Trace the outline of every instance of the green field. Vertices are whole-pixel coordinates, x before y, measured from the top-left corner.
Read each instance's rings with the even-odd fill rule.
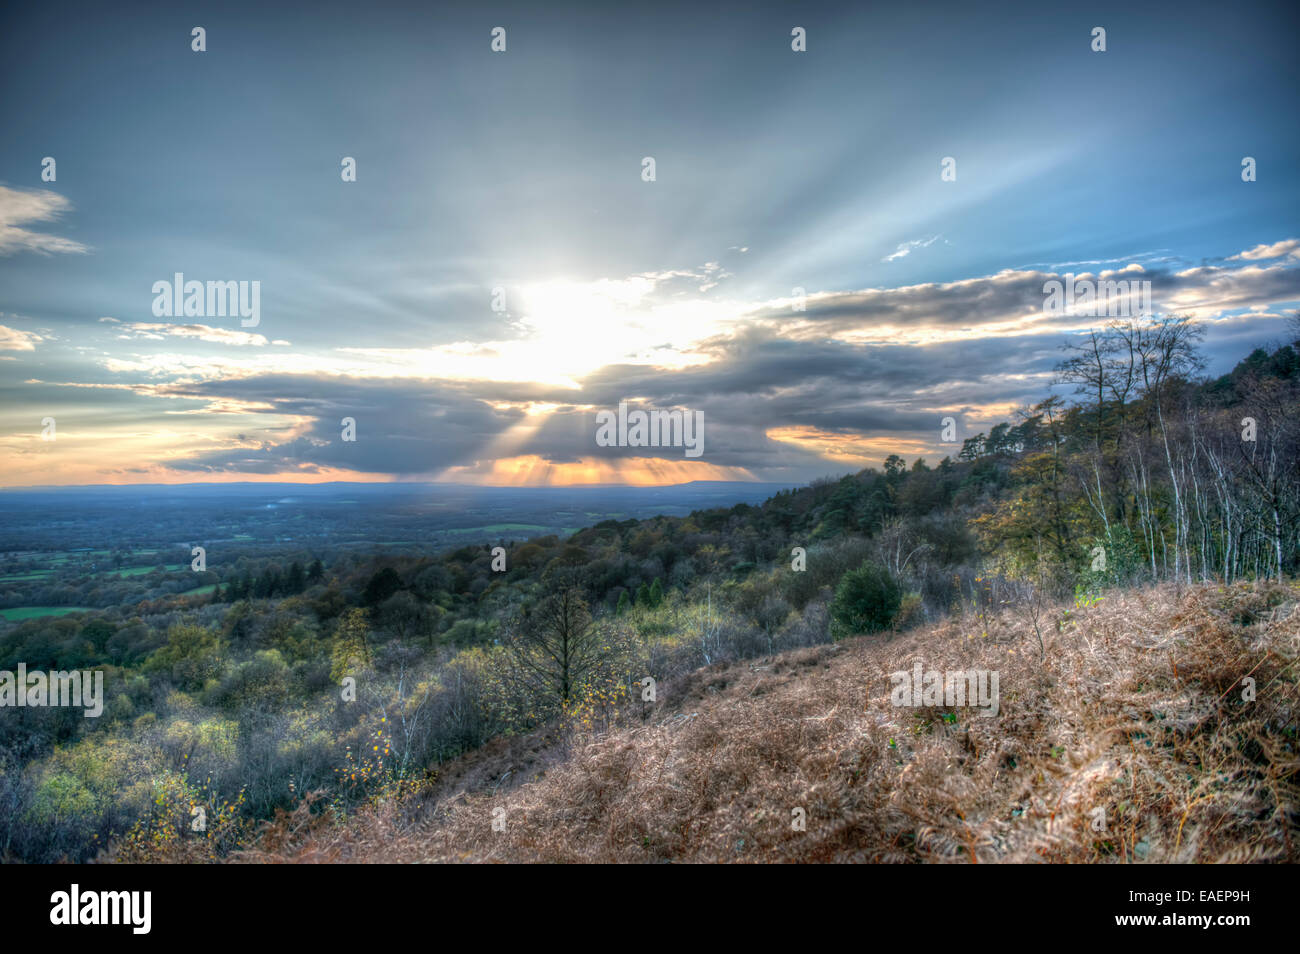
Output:
[[[51,570],[37,570],[25,573],[5,576],[0,576],[0,583],[7,582],[18,582],[44,578],[50,575]]]
[[[51,616],[58,616],[81,612],[92,612],[93,608],[83,607],[20,607],[9,609],[0,609],[0,617],[8,621],[16,621]]]
[[[513,523],[500,523],[471,528],[455,528],[444,531],[448,533],[467,534],[480,534],[484,533],[493,534],[512,532],[536,532],[549,531],[554,532],[553,528],[541,525]]]
[[[115,575],[121,577],[140,575],[150,573],[155,571],[156,566],[149,566],[145,567],[133,567],[124,569],[117,571],[110,571],[110,575]],[[164,564],[165,570],[172,571],[182,569],[182,564]]]

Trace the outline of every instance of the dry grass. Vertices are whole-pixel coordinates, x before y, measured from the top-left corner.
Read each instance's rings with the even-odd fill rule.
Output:
[[[685,684],[667,687],[643,723],[563,744],[519,741],[467,758],[431,796],[380,806],[341,825],[301,812],[267,827],[259,851],[241,854],[242,861],[442,862],[447,861],[567,862],[1293,862],[1300,858],[1297,733],[1300,616],[1293,587],[1259,585],[1129,591],[1049,619],[1045,663],[1028,623],[1004,615],[984,637],[974,621],[957,619],[890,641],[865,638],[693,674]],[[888,675],[919,660],[927,670],[987,669],[1000,672],[1001,715],[990,719],[973,709],[907,709],[890,705]],[[1242,701],[1242,678],[1256,679],[1256,701]],[[794,807],[806,810],[806,831],[791,828]],[[491,827],[496,808],[505,808],[506,831]],[[1104,809],[1106,832],[1094,830],[1096,808]]]

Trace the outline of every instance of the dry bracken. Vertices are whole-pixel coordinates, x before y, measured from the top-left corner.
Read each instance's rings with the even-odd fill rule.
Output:
[[[1043,660],[1030,624],[1009,613],[988,627],[984,621],[960,617],[889,640],[866,637],[734,665],[699,670],[675,685],[661,686],[659,701],[598,732],[546,737],[521,769],[518,744],[472,755],[452,774],[461,780],[341,819],[303,814],[266,827],[259,850],[236,856],[244,861],[474,862],[1293,862],[1300,858],[1297,733],[1300,618],[1293,586],[1262,584],[1128,590],[1052,610]],[[892,706],[889,676],[918,662],[928,670],[988,670],[1000,673],[1000,714],[990,718],[974,708]],[[467,767],[491,757],[495,778]]]

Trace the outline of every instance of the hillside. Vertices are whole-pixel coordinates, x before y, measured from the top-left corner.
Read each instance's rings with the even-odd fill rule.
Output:
[[[538,733],[487,747],[446,766],[434,786],[420,797],[382,801],[342,823],[300,810],[263,829],[258,848],[237,855],[239,861],[342,862],[832,862],[1294,862],[1300,858],[1300,752],[1297,748],[1300,617],[1295,586],[1261,583],[1176,589],[1171,583],[1048,609],[1039,623],[1046,639],[1041,658],[1032,618],[1022,612],[958,617],[893,639],[871,636],[700,670],[660,688],[659,700],[605,732]],[[928,669],[999,671],[1000,715],[989,719],[970,707],[894,707],[888,674],[920,664]],[[806,831],[792,830],[793,808],[806,810]],[[1255,700],[1242,699],[1245,676],[1255,679]],[[491,827],[496,809],[504,809],[505,831]]]
[[[67,707],[6,707],[0,725],[0,859],[34,862],[96,859],[213,861],[254,847],[261,823],[294,812],[357,820],[376,807],[401,814],[444,802],[448,786],[504,778],[503,789],[560,759],[554,745],[599,728],[621,733],[635,711],[643,729],[675,716],[690,727],[729,690],[689,692],[706,675],[768,695],[778,658],[806,650],[832,668],[857,649],[845,638],[878,632],[925,641],[953,626],[982,641],[996,638],[986,619],[999,611],[1056,642],[1043,665],[1058,687],[1100,676],[1052,668],[1082,666],[1063,609],[1111,608],[1150,588],[1294,580],[1300,567],[1300,367],[1292,346],[1254,353],[1217,382],[1196,376],[1195,329],[1178,319],[1110,327],[1061,364],[1062,379],[1080,383],[1080,402],[1051,397],[959,445],[934,465],[890,455],[882,465],[744,503],[639,519],[602,519],[572,533],[509,536],[511,524],[492,521],[502,537],[443,548],[415,544],[398,552],[287,540],[234,552],[212,546],[203,571],[164,564],[158,540],[138,555],[74,548],[37,567],[30,555],[5,562],[13,605],[39,611],[0,626],[0,669],[103,670],[102,713],[91,719]],[[1038,753],[1037,741],[1083,756],[1050,733],[1066,723],[1078,698],[1067,692],[1038,699],[1043,740],[1007,729],[1019,752]],[[707,822],[675,813],[670,825],[640,832],[639,851],[672,851],[672,836],[695,846]],[[895,765],[923,775],[924,751],[907,726],[888,723]],[[1223,693],[1240,676],[1237,643],[1225,638],[1213,682]],[[878,672],[847,672],[852,685],[883,690],[892,661],[881,657]],[[1009,665],[1039,651],[1038,633],[1003,647]],[[813,710],[830,732],[861,699]],[[640,714],[642,679],[658,680],[657,707]],[[1104,697],[1089,717],[1106,726],[1122,696]],[[1033,679],[1002,682],[1005,698],[1023,703]],[[1121,656],[1104,663],[1123,673],[1141,673],[1144,662]],[[747,816],[736,839],[752,850],[759,821]],[[1152,609],[1149,638],[1179,630]],[[805,806],[810,822],[840,818],[819,803]],[[981,720],[970,742],[985,751],[991,721]],[[1034,809],[1028,802],[1002,806],[1018,820]],[[374,515],[362,508],[351,519],[360,534]],[[831,735],[818,741],[836,755],[848,744]],[[487,848],[448,845],[447,852],[476,856]],[[931,851],[922,847],[889,841],[888,852]],[[809,767],[830,798],[847,797]],[[1150,364],[1156,344],[1178,357]],[[1126,633],[1137,618],[1115,617],[1113,629]],[[1096,366],[1099,398],[1083,385]],[[866,740],[857,724],[837,730]]]

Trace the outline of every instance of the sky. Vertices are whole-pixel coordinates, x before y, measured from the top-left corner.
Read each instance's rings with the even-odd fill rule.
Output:
[[[1280,344],[1300,300],[1300,146],[1295,3],[1019,5],[503,4],[66,4],[9,5],[0,19],[0,486],[238,481],[431,480],[493,484],[651,484],[703,480],[805,481],[875,466],[890,452],[934,462],[957,449],[941,440],[941,421],[951,416],[960,442],[1051,393],[1064,344],[1106,318],[1045,309],[1044,283],[1066,275],[1148,281],[1156,314],[1190,314],[1204,325],[1207,373],[1224,373],[1254,347]],[[599,444],[596,415],[619,406],[699,415],[704,451]],[[158,314],[156,282],[258,282],[257,325],[231,314]]]

